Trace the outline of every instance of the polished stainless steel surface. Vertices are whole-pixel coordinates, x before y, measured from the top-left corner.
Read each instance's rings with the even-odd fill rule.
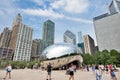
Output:
[[[48,59],[52,58],[56,58],[66,54],[76,53],[80,54],[81,52],[78,48],[78,47],[73,44],[67,43],[57,43],[48,47],[43,51],[41,55],[44,57],[48,58]]]

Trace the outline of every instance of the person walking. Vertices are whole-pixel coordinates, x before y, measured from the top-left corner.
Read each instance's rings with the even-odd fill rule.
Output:
[[[70,75],[69,80],[72,80],[70,79],[74,80],[74,67],[72,63],[69,68],[70,73],[68,74]]]
[[[113,69],[110,70],[111,79],[113,80],[117,80],[116,76]]]
[[[8,74],[9,74],[9,80],[11,79],[11,73],[12,67],[9,63],[6,67],[6,74],[4,78],[2,79],[6,79]]]
[[[50,63],[49,64],[47,67],[47,79],[45,80],[51,80],[51,75],[52,67]]]
[[[86,68],[89,73],[89,65],[87,65]]]
[[[95,66],[96,65],[92,64],[92,69],[94,76],[95,74]]]
[[[102,80],[102,74],[101,69],[100,71],[98,64],[97,66],[96,64],[95,69],[96,80]]]

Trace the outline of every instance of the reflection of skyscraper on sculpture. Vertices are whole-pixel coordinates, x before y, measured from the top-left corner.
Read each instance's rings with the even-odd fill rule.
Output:
[[[69,64],[73,63],[79,67],[82,63],[83,61],[82,56],[81,56],[76,54],[82,54],[81,53],[79,49],[78,48],[78,47],[73,44],[69,43],[57,43],[55,44],[50,46],[45,49],[42,54],[43,58],[44,59],[49,59],[45,61],[43,61],[43,62],[41,66],[47,67],[47,63],[48,65],[50,63],[55,65],[51,66],[54,68],[52,69],[56,69],[59,68],[60,64],[62,66],[67,66]],[[77,55],[73,55],[72,57],[72,53],[77,53],[75,54]]]
[[[23,24],[22,21],[22,17],[19,13],[15,18],[13,23],[12,26],[12,33],[9,47],[13,49],[14,49],[14,55],[13,60],[16,61],[22,61],[20,60],[30,61],[31,52],[32,40],[32,35],[33,29],[29,27],[28,26]]]

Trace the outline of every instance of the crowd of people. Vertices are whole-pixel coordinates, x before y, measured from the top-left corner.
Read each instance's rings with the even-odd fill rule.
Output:
[[[112,80],[117,80],[117,78],[114,71],[116,71],[117,70],[115,66],[116,65],[110,65],[112,64],[108,65],[104,65],[106,66],[102,65],[92,65],[92,70],[93,72],[96,76],[96,80],[102,80],[102,75],[105,71],[106,73],[106,74],[110,74]],[[110,72],[111,73],[109,73],[109,72]]]
[[[110,64],[108,65],[91,65],[93,66],[86,65],[82,67],[82,71],[83,69],[87,69],[85,70],[89,72],[90,70],[90,66],[92,70],[94,75],[95,75],[96,79],[97,80],[104,80],[102,79],[102,75],[105,71],[106,74],[110,74],[111,80],[117,80],[117,78],[115,74],[115,71],[119,71],[117,70],[115,65]],[[76,69],[75,65],[71,64],[67,70],[66,69],[66,73],[70,75],[69,80],[74,80],[74,72],[76,72],[77,67]]]
[[[90,66],[92,70],[94,75],[95,75],[96,79],[97,80],[103,80],[102,77],[102,75],[103,73],[110,74],[111,80],[117,80],[117,78],[115,74],[115,70],[116,72],[117,70],[115,65],[110,65],[112,64],[108,65],[93,65],[89,66],[91,65],[86,65],[82,66],[82,70],[85,69],[83,70],[87,69],[85,70],[89,72],[90,70]],[[76,65],[71,63],[72,64],[70,64],[65,68],[62,69],[66,69],[66,74],[69,75],[69,80],[74,80],[74,73],[75,73],[77,69],[81,69],[81,67],[77,67]],[[11,75],[12,67],[9,63],[6,67],[6,73],[4,78],[2,79],[5,80],[6,80],[7,76],[9,77],[9,80],[11,79]],[[47,71],[47,75],[46,80],[51,80],[52,65],[49,63],[46,69]]]

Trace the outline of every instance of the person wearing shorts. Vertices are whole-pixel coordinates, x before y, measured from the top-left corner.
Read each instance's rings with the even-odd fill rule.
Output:
[[[45,80],[51,80],[51,75],[52,67],[50,63],[49,64],[47,67],[47,79]]]
[[[72,80],[70,79],[74,80],[74,67],[72,63],[69,68],[70,73],[68,74],[70,75],[69,80]]]
[[[9,73],[9,79],[11,79],[11,74],[12,66],[10,64],[6,66],[6,74],[4,78],[5,80],[6,78]]]

